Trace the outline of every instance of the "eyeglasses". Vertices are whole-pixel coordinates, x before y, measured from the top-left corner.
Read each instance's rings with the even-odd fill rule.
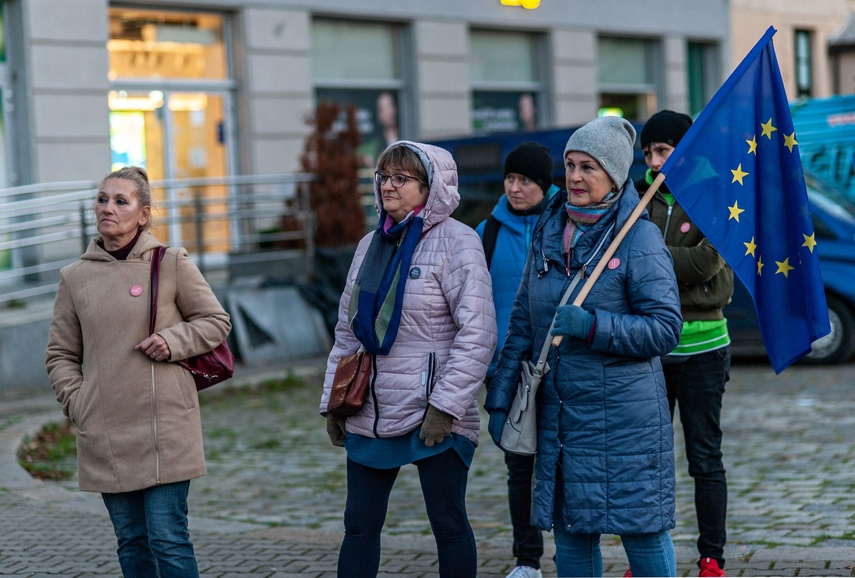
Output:
[[[384,185],[387,181],[391,181],[392,186],[397,189],[403,187],[408,181],[413,180],[421,184],[425,184],[417,178],[399,174],[395,174],[389,175],[379,171],[375,171],[375,183],[378,187]]]

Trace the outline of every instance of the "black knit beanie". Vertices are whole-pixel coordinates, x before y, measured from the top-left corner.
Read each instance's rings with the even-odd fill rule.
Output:
[[[668,110],[662,110],[649,118],[642,129],[640,136],[640,144],[642,148],[654,142],[661,143],[676,147],[680,141],[689,129],[693,121],[688,115]]]
[[[536,183],[545,194],[553,183],[552,178],[553,160],[547,147],[534,142],[524,142],[519,145],[509,152],[504,162],[504,175],[515,173],[522,175]]]

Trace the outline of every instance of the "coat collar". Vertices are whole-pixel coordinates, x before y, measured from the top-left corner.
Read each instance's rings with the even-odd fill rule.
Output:
[[[127,258],[128,261],[135,260],[143,260],[150,261],[150,255],[143,259],[143,255],[147,255],[152,250],[157,247],[165,245],[153,236],[149,230],[143,231]],[[81,257],[82,260],[96,261],[114,261],[115,259],[98,244],[100,236],[91,240],[85,253]]]

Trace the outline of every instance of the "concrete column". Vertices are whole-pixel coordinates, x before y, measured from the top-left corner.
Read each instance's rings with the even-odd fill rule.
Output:
[[[553,97],[555,125],[559,127],[581,125],[595,117],[598,109],[599,94],[597,59],[597,36],[594,30],[554,29],[549,38],[552,61]]]
[[[468,30],[466,25],[442,21],[419,20],[413,23],[413,36],[416,72],[416,107],[417,121],[416,132],[422,140],[471,133],[471,92],[468,61]]]
[[[35,182],[98,179],[109,172],[111,159],[109,136],[108,99],[108,53],[105,47],[109,37],[107,0],[40,0],[36,2],[22,2],[24,50],[27,106],[30,116],[32,177]]]
[[[241,173],[277,173],[297,171],[305,137],[311,131],[304,119],[312,113],[313,101],[311,62],[311,17],[308,11],[259,8],[250,7],[242,11],[239,21],[235,55],[240,107],[238,124],[242,127],[241,140],[243,151]]]
[[[688,83],[687,40],[681,36],[668,36],[663,39],[664,65],[664,86],[662,92],[663,100],[651,114],[665,108],[681,112],[688,112]]]

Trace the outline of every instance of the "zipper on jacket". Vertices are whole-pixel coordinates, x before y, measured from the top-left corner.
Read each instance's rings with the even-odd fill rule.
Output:
[[[428,357],[428,367],[427,380],[425,386],[426,397],[426,401],[429,400],[431,394],[433,389],[436,372],[436,354],[433,352],[431,352]]]
[[[379,406],[375,388],[377,375],[377,356],[372,354],[372,373],[370,387],[370,391],[374,405],[374,421],[372,429],[375,437],[379,438],[377,427],[379,420]]]
[[[666,221],[663,233],[663,237],[664,239],[667,235],[669,228],[670,220],[672,215],[673,205],[668,205]]]
[[[154,361],[150,361],[151,375],[152,410],[152,418],[154,439],[156,470],[156,484],[160,485],[160,454],[158,430],[157,409],[157,392],[155,383],[155,376]]]

